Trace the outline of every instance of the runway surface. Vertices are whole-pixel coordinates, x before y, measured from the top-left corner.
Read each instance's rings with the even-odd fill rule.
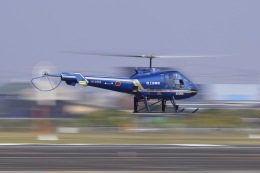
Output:
[[[81,171],[85,172],[90,171],[140,171],[157,172],[164,171],[177,172],[181,171],[188,172],[215,172],[223,172],[227,171],[242,172],[260,172],[260,146],[256,145],[183,145],[110,145],[38,145],[34,144],[30,145],[2,145],[0,147],[0,171]]]

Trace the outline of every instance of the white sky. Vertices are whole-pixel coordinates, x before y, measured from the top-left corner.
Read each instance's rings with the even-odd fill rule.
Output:
[[[72,1],[62,0],[44,0],[40,1],[30,0],[0,0],[0,55],[1,59],[0,74],[1,83],[8,82],[12,79],[27,80],[31,78],[31,69],[24,66],[32,65],[42,60],[49,60],[58,66],[60,72],[84,72],[84,74],[113,75],[121,75],[113,67],[130,66],[148,66],[148,59],[75,55],[59,53],[64,50],[79,50],[134,54],[146,54],[151,53],[163,55],[196,55],[200,54],[204,55],[213,54],[221,55],[226,54],[231,55],[224,57],[173,59],[154,59],[155,66],[168,67],[175,67],[189,76],[196,83],[206,84],[211,83],[260,83],[260,59],[260,24],[259,20],[260,14],[260,1],[256,0],[181,0],[128,0],[83,0]]]

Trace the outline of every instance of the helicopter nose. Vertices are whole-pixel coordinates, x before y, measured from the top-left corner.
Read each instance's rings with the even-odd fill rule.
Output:
[[[191,90],[190,88],[191,94],[190,96],[192,97],[195,96],[198,92],[198,90],[193,88]]]
[[[199,91],[198,87],[195,85],[194,86],[190,88],[191,93],[190,97],[192,97],[196,95]]]

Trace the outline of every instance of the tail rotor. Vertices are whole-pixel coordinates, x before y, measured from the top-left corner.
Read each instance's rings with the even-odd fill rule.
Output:
[[[48,61],[40,61],[35,65],[31,66],[33,67],[32,74],[32,78],[31,82],[38,90],[43,91],[51,91],[55,89],[60,85],[61,81],[61,76],[58,72],[57,68],[52,62]]]

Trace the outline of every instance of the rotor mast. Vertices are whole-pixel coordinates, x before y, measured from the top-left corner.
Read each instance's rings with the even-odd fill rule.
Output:
[[[150,64],[149,68],[152,68],[152,60],[153,58],[157,58],[159,56],[155,56],[154,54],[149,54],[145,55],[142,55],[139,57],[148,58],[150,59]]]

